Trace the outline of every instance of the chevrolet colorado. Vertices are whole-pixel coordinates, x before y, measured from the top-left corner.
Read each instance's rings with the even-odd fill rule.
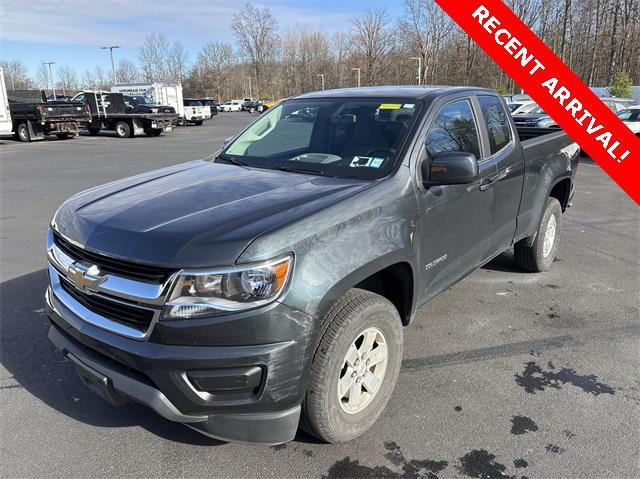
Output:
[[[403,355],[403,330],[423,303],[512,246],[516,261],[525,271],[544,271],[551,266],[557,250],[562,215],[572,199],[579,149],[563,132],[538,129],[517,130],[501,97],[491,90],[463,87],[375,87],[307,93],[279,103],[226,143],[212,161],[192,161],[96,187],[71,197],[55,212],[48,234],[49,285],[46,294],[46,311],[52,322],[48,337],[70,361],[86,385],[116,405],[131,400],[147,405],[168,420],[181,422],[209,436],[225,440],[274,444],[292,440],[299,426],[326,442],[348,441],[364,433],[380,417],[394,389]]]

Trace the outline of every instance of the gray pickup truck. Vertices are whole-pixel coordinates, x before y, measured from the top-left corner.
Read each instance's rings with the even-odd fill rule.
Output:
[[[212,161],[192,161],[114,182],[76,194],[57,209],[48,233],[49,286],[46,292],[46,310],[52,322],[48,337],[68,359],[87,386],[116,405],[132,400],[146,405],[167,419],[183,423],[209,436],[225,440],[274,444],[292,440],[299,426],[326,442],[348,441],[364,433],[381,415],[393,391],[400,370],[403,353],[403,330],[425,302],[512,246],[518,266],[535,273],[550,268],[556,254],[562,216],[573,195],[579,148],[562,131],[516,129],[501,97],[491,90],[459,87],[374,87],[309,93],[281,102],[227,142]]]

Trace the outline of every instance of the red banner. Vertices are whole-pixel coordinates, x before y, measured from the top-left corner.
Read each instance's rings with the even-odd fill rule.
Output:
[[[519,18],[500,0],[436,0],[442,9],[510,76],[530,95],[587,154],[640,205],[640,140]]]

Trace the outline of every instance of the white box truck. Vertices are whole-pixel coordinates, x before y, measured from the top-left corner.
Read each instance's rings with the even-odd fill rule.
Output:
[[[0,134],[3,135],[7,134],[11,134],[12,130],[12,122],[6,88],[3,71],[4,70],[0,69]]]
[[[111,88],[111,92],[121,93],[130,96],[138,96],[143,95],[152,99],[155,104],[173,107],[179,116],[178,121],[184,123],[184,111],[182,87],[180,83],[154,82],[137,82],[135,83],[116,83]]]

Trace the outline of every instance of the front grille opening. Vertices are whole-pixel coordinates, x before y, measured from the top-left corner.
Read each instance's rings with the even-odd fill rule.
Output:
[[[76,246],[67,241],[54,231],[54,240],[56,245],[64,252],[75,260],[88,262],[92,264],[96,264],[103,272],[116,274],[121,276],[160,284],[165,282],[174,271],[172,269],[153,266],[130,262],[113,258],[83,249]]]
[[[78,290],[63,279],[61,285],[65,292],[71,296],[76,301],[91,311],[113,321],[117,322],[126,326],[134,328],[144,332],[150,327],[155,312],[152,310],[140,308],[109,300],[100,296],[87,294]]]

